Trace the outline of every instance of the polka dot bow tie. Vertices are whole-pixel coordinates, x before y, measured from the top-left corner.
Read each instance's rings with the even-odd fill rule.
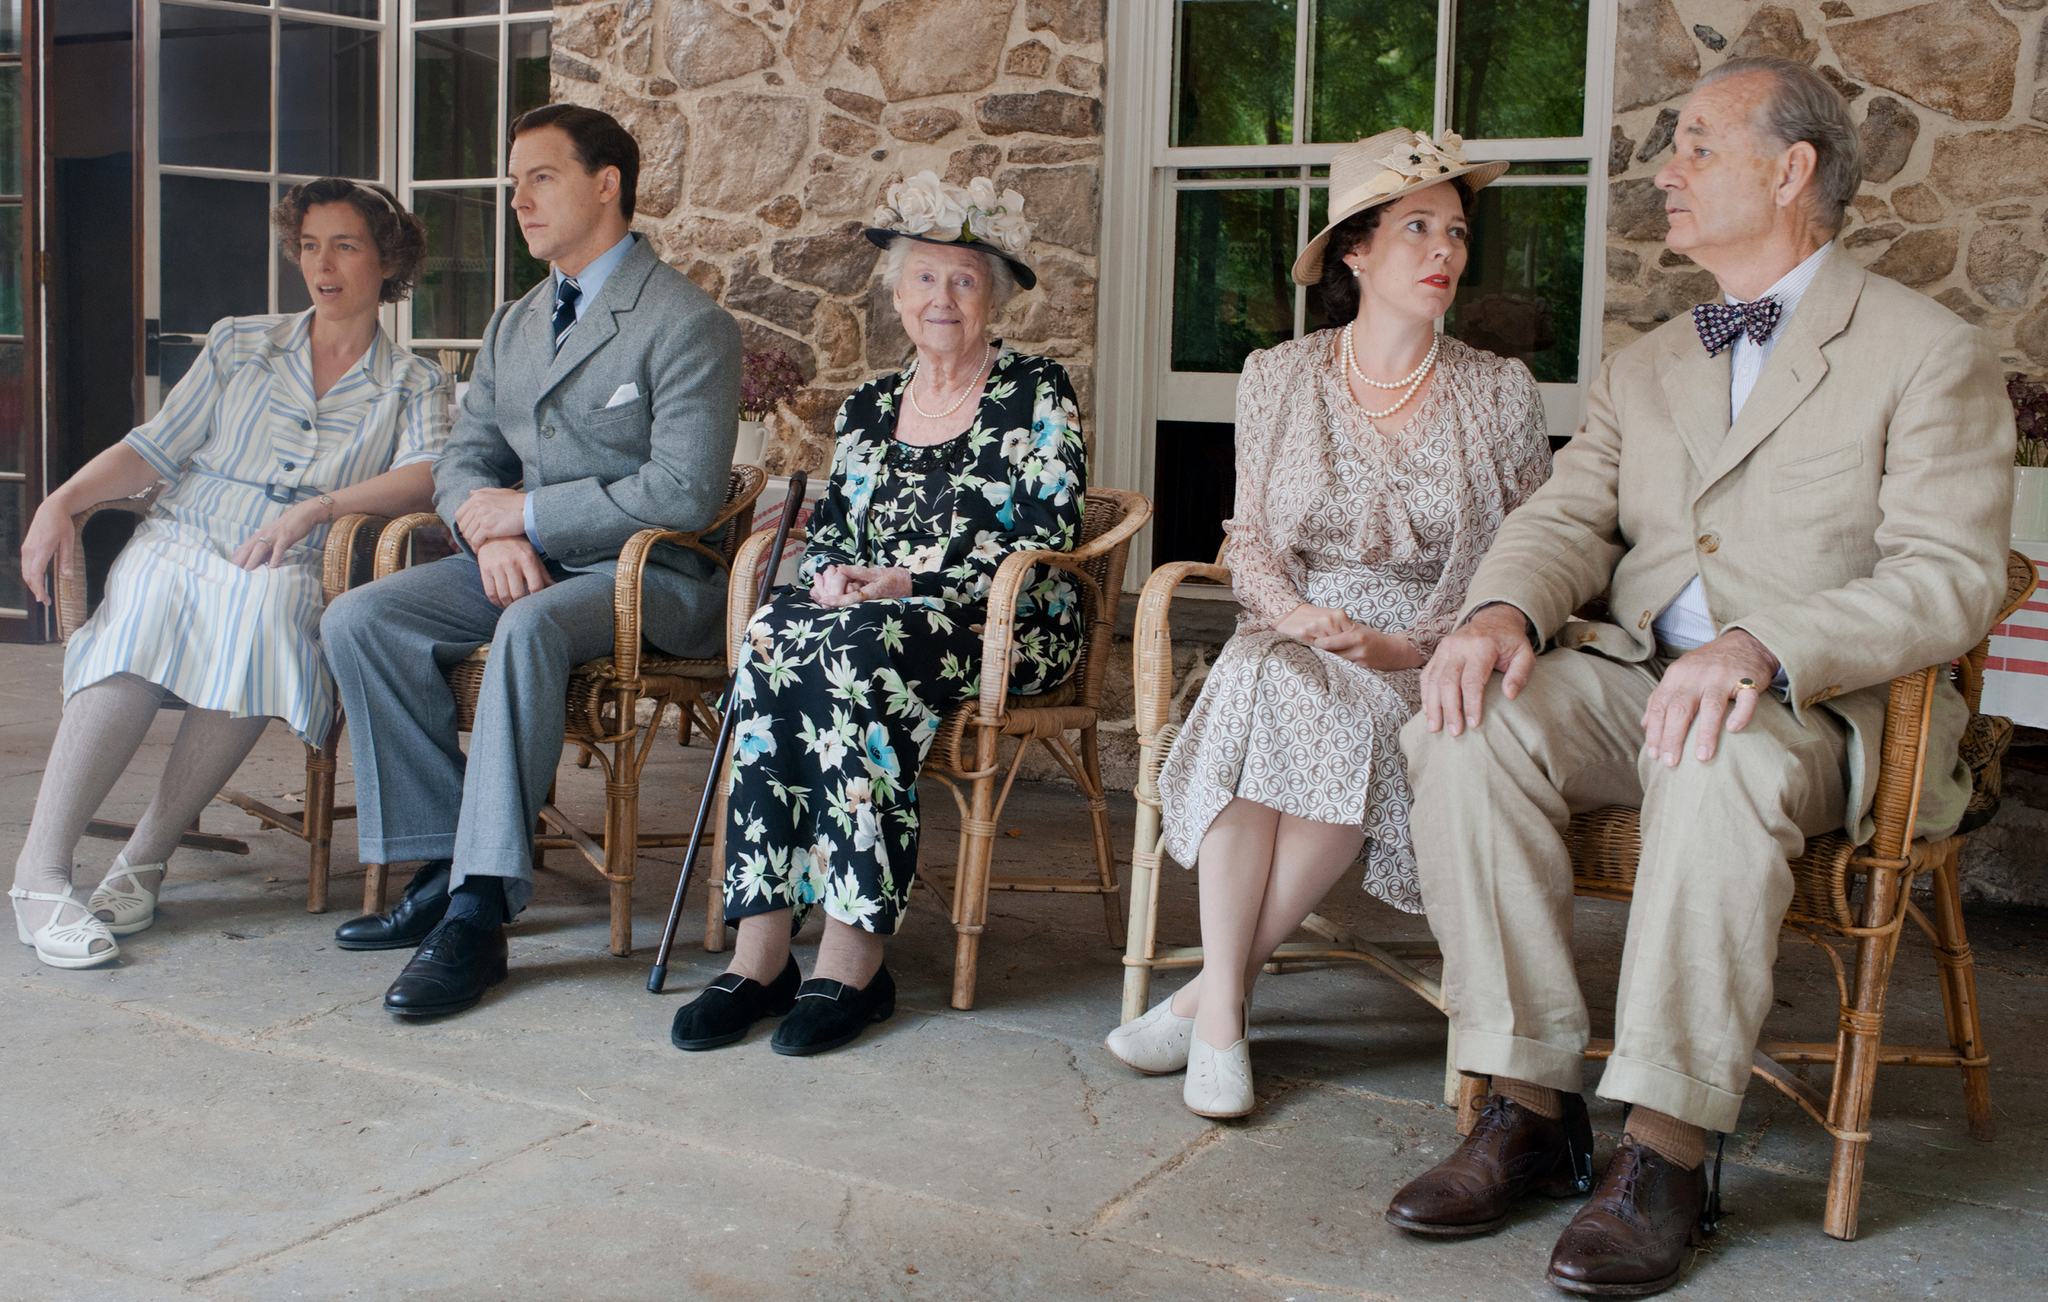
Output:
[[[1738,337],[1746,333],[1752,342],[1761,345],[1771,337],[1781,317],[1782,305],[1776,297],[1764,297],[1750,302],[1732,305],[1702,304],[1692,309],[1695,326],[1710,358],[1731,345]]]

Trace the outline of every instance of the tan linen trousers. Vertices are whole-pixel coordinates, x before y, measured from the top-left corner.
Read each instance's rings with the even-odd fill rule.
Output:
[[[1804,724],[1770,691],[1743,732],[1723,735],[1713,760],[1699,762],[1691,737],[1676,768],[1645,754],[1640,716],[1669,659],[1627,664],[1589,652],[1558,648],[1538,657],[1528,684],[1515,701],[1506,700],[1496,675],[1485,692],[1482,724],[1460,736],[1428,732],[1419,714],[1401,733],[1415,797],[1413,828],[1424,906],[1444,955],[1444,991],[1461,1071],[1511,1077],[1578,1093],[1590,1020],[1573,968],[1573,874],[1563,835],[1570,815],[1609,805],[1640,805],[1643,847],[1624,944],[1615,1017],[1615,1047],[1597,1091],[1602,1097],[1642,1105],[1717,1132],[1735,1128],[1760,1026],[1771,1005],[1778,934],[1793,891],[1787,860],[1803,852],[1805,837],[1840,828],[1845,797],[1846,728],[1826,711],[1807,710]]]

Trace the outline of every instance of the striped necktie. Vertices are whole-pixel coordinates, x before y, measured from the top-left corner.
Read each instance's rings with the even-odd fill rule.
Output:
[[[576,305],[581,295],[580,285],[573,278],[561,277],[558,283],[557,301],[552,322],[554,345],[557,352],[569,330],[577,323]]]

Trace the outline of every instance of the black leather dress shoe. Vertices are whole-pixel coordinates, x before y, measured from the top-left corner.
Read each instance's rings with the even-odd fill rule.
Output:
[[[800,984],[793,1008],[779,1025],[770,1043],[776,1053],[791,1056],[810,1056],[848,1045],[871,1023],[883,1021],[893,1015],[895,992],[894,980],[883,965],[864,989],[856,990],[836,980],[815,978]]]
[[[465,1010],[479,1003],[486,988],[506,979],[508,947],[502,928],[480,927],[461,919],[446,920],[431,932],[385,994],[384,1008],[394,1014],[412,1017],[444,1015]]]
[[[448,907],[451,860],[443,859],[429,862],[416,873],[398,904],[384,913],[364,915],[341,924],[335,931],[335,945],[344,950],[378,950],[415,947],[439,924]]]
[[[714,980],[693,1002],[678,1009],[672,1022],[671,1042],[678,1050],[699,1051],[725,1046],[742,1039],[754,1022],[764,1017],[786,1015],[793,1007],[802,978],[793,955],[773,983],[764,984],[735,972],[726,972]]]

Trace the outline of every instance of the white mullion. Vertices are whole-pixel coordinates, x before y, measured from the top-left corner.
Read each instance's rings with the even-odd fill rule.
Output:
[[[1303,165],[1300,170],[1297,205],[1297,237],[1295,249],[1305,248],[1310,234],[1310,215],[1312,187],[1309,166]],[[1300,340],[1306,332],[1306,299],[1307,287],[1293,283],[1290,274],[1290,284],[1293,294],[1293,337]]]
[[[1454,32],[1456,13],[1456,0],[1438,0],[1438,30],[1433,110],[1433,137],[1440,139],[1448,127],[1450,114],[1454,51]]]
[[[1315,17],[1315,0],[1295,0],[1297,11],[1293,85],[1294,105],[1291,143],[1298,145],[1307,142],[1309,133],[1309,101],[1311,82],[1312,25]]]
[[[382,19],[364,19],[309,10],[287,9],[280,5],[272,4],[269,11],[275,15],[288,15],[294,21],[301,19],[337,26],[344,26],[367,30],[376,30],[382,25]],[[165,0],[183,7],[206,9],[221,12],[248,15],[265,12],[260,6],[233,0]]]
[[[492,199],[490,216],[489,237],[494,254],[491,291],[494,306],[503,301],[506,287],[507,254],[503,205],[506,197],[501,182],[509,166],[509,150],[511,57],[509,25],[504,13],[505,4],[500,0],[500,11],[496,23],[498,38],[498,93],[493,118],[498,125],[494,145],[498,179],[489,186]]]

